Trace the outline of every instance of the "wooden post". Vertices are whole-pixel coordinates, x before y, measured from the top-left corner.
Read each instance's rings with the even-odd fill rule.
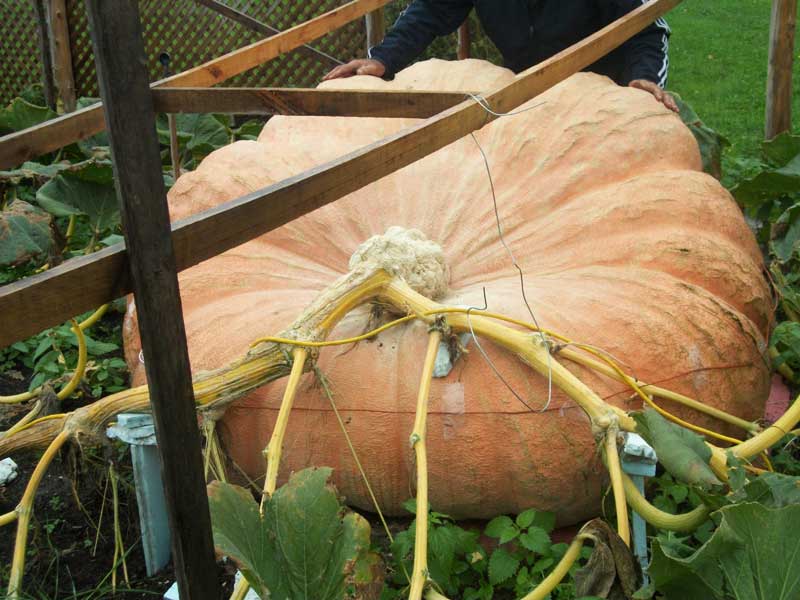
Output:
[[[42,64],[42,80],[44,95],[47,106],[54,110],[56,109],[56,100],[55,83],[53,75],[53,67],[51,57],[51,49],[50,30],[48,26],[47,8],[45,5],[45,0],[33,0],[34,8],[37,20],[38,36],[41,66]]]
[[[385,26],[384,9],[381,8],[365,15],[366,29],[366,35],[367,53],[369,49],[381,43],[386,34]]]
[[[201,447],[177,276],[155,119],[138,9],[138,0],[86,0],[99,83],[111,145],[117,194],[120,205],[138,316],[152,411],[154,418],[172,538],[172,554],[181,600],[218,600],[219,591],[201,454]]]
[[[769,140],[781,133],[791,129],[792,89],[792,74],[797,5],[797,0],[773,0],[771,18],[767,83],[766,100],[765,139]]]
[[[72,58],[65,0],[49,0],[49,16],[51,51],[53,60],[54,74],[59,95],[65,112],[73,112],[76,107],[76,95],[72,64]]]
[[[469,24],[469,20],[465,20],[458,29],[457,34],[458,45],[457,48],[457,56],[458,60],[463,60],[471,57],[471,38]]]

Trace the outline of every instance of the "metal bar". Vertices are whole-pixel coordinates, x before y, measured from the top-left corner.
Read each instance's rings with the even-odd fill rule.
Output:
[[[196,0],[194,1],[252,30],[267,36],[268,37],[273,35],[282,33],[282,31],[258,20],[246,14],[215,0]],[[330,66],[335,66],[343,64],[340,60],[330,55],[307,44],[304,44],[297,49],[305,54],[322,61]]]

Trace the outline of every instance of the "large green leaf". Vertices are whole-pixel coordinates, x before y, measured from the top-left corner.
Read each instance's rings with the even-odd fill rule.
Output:
[[[208,487],[215,545],[236,563],[249,583],[260,597],[274,600],[336,600],[351,597],[354,589],[372,584],[377,556],[370,552],[370,526],[364,518],[352,512],[344,514],[334,488],[326,482],[332,473],[330,468],[310,468],[297,473],[267,501],[262,519],[257,504],[247,490],[216,481]]]
[[[17,200],[0,213],[0,267],[16,266],[24,264],[36,258],[42,258],[48,256],[55,247],[55,241],[51,225],[52,217],[48,214],[23,201]]]
[[[14,99],[11,103],[0,112],[0,133],[23,130],[58,116],[47,107],[35,105],[19,97]]]
[[[199,155],[204,156],[216,149],[228,144],[231,140],[230,130],[212,114],[178,114],[175,118],[178,137],[180,145],[191,151],[193,155]],[[157,130],[160,143],[166,146],[170,144],[170,137],[167,119],[162,114],[157,120]]]
[[[709,466],[711,451],[700,436],[682,427],[668,421],[651,408],[647,408],[642,412],[633,415],[637,423],[637,431],[654,449],[662,465],[675,477],[686,483],[706,489],[711,489],[721,485]]]
[[[755,207],[767,200],[771,200],[783,195],[797,193],[800,189],[800,154],[781,167],[775,168],[764,168],[751,177],[744,179],[734,186],[731,191],[738,201],[746,207]]]
[[[763,142],[762,147],[762,152],[765,158],[772,164],[779,166],[785,165],[800,154],[800,135],[785,132],[768,141]]]
[[[657,591],[669,599],[694,600],[793,600],[800,597],[800,536],[792,534],[800,520],[800,505],[795,504],[775,509],[769,508],[756,503],[746,503],[724,507],[717,513],[721,519],[720,525],[708,542],[687,559],[674,556],[655,539],[653,546],[653,557],[649,571]]]
[[[115,191],[112,185],[99,183],[82,179],[75,175],[63,173],[53,179],[39,189],[36,195],[36,201],[43,208],[55,216],[86,215],[89,219],[92,229],[98,232],[107,232],[115,228],[120,222],[120,216]]]

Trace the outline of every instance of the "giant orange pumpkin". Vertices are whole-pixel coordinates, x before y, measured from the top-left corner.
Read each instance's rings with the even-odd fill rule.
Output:
[[[475,134],[490,163],[504,235],[524,271],[527,296],[541,326],[606,350],[640,379],[671,388],[749,419],[761,416],[770,373],[764,355],[770,308],[759,251],[735,203],[717,181],[701,172],[697,143],[678,118],[643,91],[619,87],[602,76],[579,73],[526,105],[538,107],[494,121]],[[182,273],[180,281],[193,370],[213,369],[243,354],[252,340],[284,330],[324,287],[348,270],[348,258],[362,241],[393,226],[418,229],[443,247],[450,271],[449,290],[439,301],[447,305],[481,306],[484,286],[490,310],[529,320],[516,271],[499,239],[487,173],[475,140],[467,137],[343,199]],[[481,344],[497,369],[534,410],[525,407],[497,377],[471,341],[449,376],[432,381],[428,435],[431,508],[460,517],[486,517],[535,507],[556,512],[562,524],[597,513],[603,485],[600,465],[586,415],[558,389],[546,410],[547,380],[486,340]],[[336,401],[381,505],[389,513],[401,513],[401,503],[413,495],[414,465],[409,440],[426,339],[424,324],[412,322],[354,346],[323,349],[318,363],[331,380]],[[240,141],[214,152],[196,170],[181,177],[169,195],[172,218],[182,218],[321,164],[407,127],[412,120],[377,118],[274,117],[256,141]],[[332,465],[338,488],[354,506],[369,510],[372,506],[328,402],[313,376],[307,374],[290,417],[281,468],[282,476],[308,465]],[[261,452],[269,438],[285,383],[277,380],[230,406],[221,424],[229,455],[254,479],[265,471]],[[512,72],[478,61],[433,61],[413,65],[390,82],[364,76],[324,84],[326,88],[489,90],[513,79]],[[603,397],[628,410],[640,407],[623,385],[566,362],[568,367]],[[369,306],[351,312],[332,335],[345,338],[363,332],[369,323]],[[128,320],[128,350],[140,382],[144,372],[135,360],[139,343]],[[665,402],[666,406],[702,425],[710,421]]]

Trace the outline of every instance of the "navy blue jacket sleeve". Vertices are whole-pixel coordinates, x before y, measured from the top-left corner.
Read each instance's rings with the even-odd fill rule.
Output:
[[[621,49],[625,57],[624,83],[628,83],[633,80],[642,79],[657,83],[662,89],[666,86],[669,62],[668,58],[669,38],[671,31],[664,18],[660,18],[652,24],[622,45]],[[610,2],[601,0],[601,4],[606,5],[612,12],[610,21],[620,17],[641,6],[645,0],[614,0]]]
[[[473,0],[414,0],[400,16],[388,33],[382,43],[369,49],[368,56],[381,62],[387,68],[384,77],[390,77],[407,66],[420,55],[436,37],[449,34],[456,30],[466,18],[473,5]]]

